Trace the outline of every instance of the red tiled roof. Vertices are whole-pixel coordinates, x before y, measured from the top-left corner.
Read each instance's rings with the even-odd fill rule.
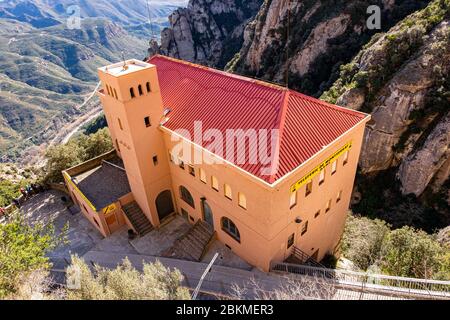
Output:
[[[279,86],[166,57],[158,55],[149,59],[149,63],[156,65],[164,107],[171,109],[169,120],[163,125],[170,130],[185,129],[193,135],[195,121],[201,121],[203,130],[218,129],[225,135],[226,129],[264,129],[268,130],[279,129],[279,139],[277,145],[279,156],[277,173],[269,175],[263,174],[261,169],[267,166],[263,164],[235,163],[239,167],[253,175],[269,183],[273,183],[302,164],[366,117],[363,113],[335,106]],[[246,143],[247,156],[250,148],[257,148]],[[204,143],[203,147],[208,148],[208,143]],[[269,140],[269,154],[271,149]]]

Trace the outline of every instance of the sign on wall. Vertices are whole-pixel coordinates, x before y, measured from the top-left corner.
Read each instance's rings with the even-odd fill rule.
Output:
[[[116,210],[116,205],[114,204],[112,204],[108,206],[103,209],[104,216],[105,215],[107,215],[112,212]]]
[[[352,142],[349,142],[320,164],[299,180],[294,184],[291,187],[290,192],[293,193],[299,190],[303,185],[307,183],[317,175],[328,166],[331,164],[344,153],[351,149],[352,145]]]

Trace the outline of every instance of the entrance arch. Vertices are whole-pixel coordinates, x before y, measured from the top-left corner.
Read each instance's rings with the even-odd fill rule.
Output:
[[[159,194],[156,200],[156,204],[159,220],[161,221],[166,218],[175,211],[174,208],[171,191],[169,190],[165,190]]]

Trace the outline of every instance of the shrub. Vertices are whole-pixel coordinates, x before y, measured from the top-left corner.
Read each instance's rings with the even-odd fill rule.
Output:
[[[374,220],[364,217],[356,217],[352,215],[349,215],[344,232],[342,243],[342,248],[344,256],[352,261],[358,267],[363,270],[366,270],[379,259],[383,241],[389,232],[390,231],[389,226],[383,221],[378,219]]]
[[[76,256],[72,256],[72,265],[67,269],[69,283],[79,284],[79,287],[67,292],[67,298],[70,300],[185,300],[190,299],[189,291],[181,285],[183,277],[178,270],[172,271],[164,266],[158,261],[152,264],[144,264],[142,273],[133,268],[129,260],[125,259],[122,264],[115,269],[111,270],[95,266],[93,273],[85,262]]]

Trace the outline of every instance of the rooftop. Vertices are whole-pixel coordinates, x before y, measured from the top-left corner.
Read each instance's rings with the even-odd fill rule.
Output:
[[[147,63],[134,59],[133,59],[122,62],[117,63],[104,67],[100,68],[100,70],[104,72],[112,75],[118,77],[116,76],[121,76],[137,71],[145,69],[152,67],[152,66]]]
[[[98,211],[115,202],[120,198],[130,193],[131,191],[122,160],[116,156],[114,158],[102,161],[101,164],[79,174],[72,176],[72,180],[80,190],[89,200],[93,204]]]
[[[194,136],[194,123],[201,120],[203,131],[210,129],[218,129],[225,135],[227,129],[258,130],[265,129],[269,131],[276,129],[280,131],[274,154],[279,154],[277,171],[267,175],[262,169],[268,165],[247,163],[242,164],[234,163],[242,169],[270,184],[275,182],[298,167],[349,130],[370,116],[366,114],[330,104],[283,87],[167,57],[156,55],[149,59],[148,63],[156,64],[164,107],[170,109],[169,120],[163,124],[169,130],[186,129]],[[202,146],[214,153],[210,141],[204,141]],[[247,151],[256,146],[246,144]],[[269,154],[271,149],[269,140]]]

